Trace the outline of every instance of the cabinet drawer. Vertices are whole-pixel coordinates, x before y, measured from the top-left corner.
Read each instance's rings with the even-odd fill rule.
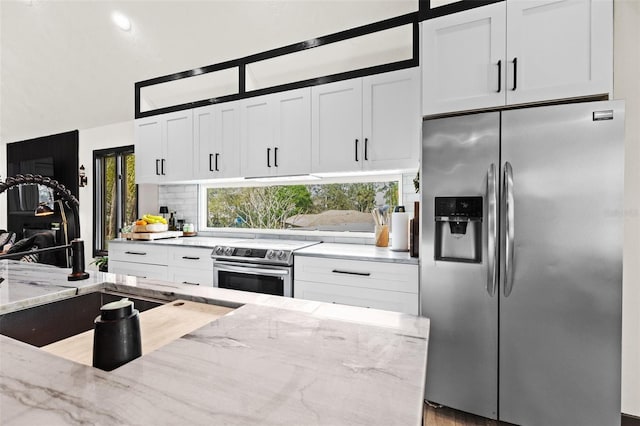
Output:
[[[125,243],[127,244],[111,244],[109,248],[109,255],[110,263],[116,261],[142,263],[146,264],[167,265],[168,261],[168,252],[167,247],[148,244]]]
[[[294,297],[302,299],[370,308],[381,309],[417,315],[419,302],[417,294],[363,288],[359,287],[296,280],[294,287]]]
[[[212,249],[198,248],[180,248],[172,247],[169,254],[169,267],[187,268],[191,268],[213,272],[213,261],[211,257]]]
[[[305,257],[296,257],[294,264],[294,276],[297,284],[298,280],[303,281],[353,286],[354,287],[418,294],[418,265],[340,259]]]
[[[169,267],[169,281],[177,283],[207,286],[213,287],[213,271],[185,268]]]
[[[146,264],[130,262],[126,262],[110,260],[109,263],[109,272],[112,273],[128,275],[144,278],[164,280],[167,280],[167,267],[160,265]]]

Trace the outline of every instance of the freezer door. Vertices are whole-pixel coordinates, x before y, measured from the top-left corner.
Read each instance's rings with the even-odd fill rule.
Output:
[[[503,197],[503,240],[505,252],[500,297],[499,416],[502,421],[526,425],[612,425],[620,423],[621,292],[622,288],[623,137],[624,103],[618,101],[586,103],[506,111],[502,117],[502,178],[505,185]],[[512,247],[513,257],[506,253]],[[506,207],[510,197],[514,203]],[[512,222],[506,219],[512,213]]]
[[[492,269],[495,257],[486,247],[496,240],[494,234],[490,239],[488,229],[498,227],[494,205],[499,164],[499,131],[500,117],[498,112],[425,121],[423,125],[423,143],[421,177],[422,198],[421,217],[422,239],[420,248],[421,260],[421,315],[430,318],[431,324],[426,385],[426,400],[490,418],[497,418],[497,352],[498,298],[494,288]],[[482,197],[482,222],[467,222],[465,234],[450,234],[465,222],[435,221],[435,197]],[[469,244],[473,238],[480,238],[479,250]],[[488,179],[492,163],[495,167],[495,179]],[[459,213],[469,208],[462,199]],[[436,251],[437,238],[444,239]],[[435,260],[439,254],[447,260]]]

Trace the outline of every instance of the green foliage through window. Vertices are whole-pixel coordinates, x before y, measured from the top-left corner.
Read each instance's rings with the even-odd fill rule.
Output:
[[[375,207],[383,205],[396,206],[399,199],[397,181],[383,182],[345,183],[229,188],[207,188],[207,227],[229,227],[263,229],[286,229],[373,232],[374,224],[371,212]]]

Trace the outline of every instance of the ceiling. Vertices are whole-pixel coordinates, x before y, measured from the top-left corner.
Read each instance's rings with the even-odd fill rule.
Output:
[[[134,82],[237,58],[410,12],[417,10],[418,0],[234,0],[186,1],[2,0],[0,4],[0,141],[7,143],[77,129],[85,129],[134,119]],[[116,10],[131,18],[132,28],[127,33],[114,26],[111,16]]]

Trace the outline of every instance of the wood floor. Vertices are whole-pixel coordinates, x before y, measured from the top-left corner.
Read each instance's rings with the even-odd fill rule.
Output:
[[[489,419],[477,416],[445,407],[439,408],[434,408],[426,404],[424,405],[424,426],[497,426],[502,423]]]

